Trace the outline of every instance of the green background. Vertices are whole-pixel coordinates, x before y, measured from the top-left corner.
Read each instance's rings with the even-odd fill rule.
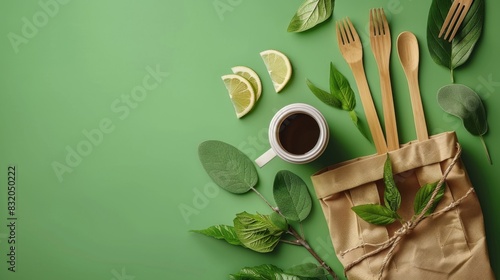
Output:
[[[9,1],[0,1],[0,171],[0,279],[225,279],[243,267],[269,263],[285,268],[312,260],[304,248],[282,245],[273,253],[261,254],[190,232],[217,224],[231,224],[235,214],[243,211],[268,213],[269,209],[255,194],[232,195],[214,186],[198,160],[197,146],[208,139],[222,140],[239,148],[253,159],[268,149],[267,125],[276,111],[289,103],[304,102],[313,105],[324,114],[330,126],[331,138],[327,151],[316,161],[305,165],[294,165],[275,159],[259,171],[259,190],[272,201],[272,182],[277,171],[287,169],[303,177],[315,198],[309,175],[328,165],[375,153],[373,145],[362,137],[352,124],[347,113],[327,106],[310,93],[305,84],[306,77],[324,89],[328,89],[329,63],[333,62],[356,89],[353,77],[336,44],[334,21],[349,15],[365,43],[365,65],[369,83],[380,115],[381,107],[378,73],[366,33],[369,8],[383,7],[389,19],[394,44],[399,33],[406,30],[414,32],[419,40],[421,53],[420,86],[430,134],[455,130],[464,149],[463,159],[479,197],[483,211],[490,257],[496,274],[500,276],[500,245],[497,238],[500,225],[497,215],[500,209],[500,177],[498,173],[500,130],[496,122],[500,117],[500,83],[498,47],[499,1],[487,1],[484,33],[470,61],[456,71],[456,81],[476,90],[486,105],[490,129],[485,138],[494,164],[488,163],[479,138],[468,135],[459,120],[442,112],[436,101],[436,90],[450,82],[449,71],[432,62],[426,44],[426,22],[431,0],[337,0],[333,18],[314,29],[300,34],[286,33],[286,26],[302,1],[274,0],[162,1],[158,0],[84,1]],[[237,65],[252,67],[260,76],[263,84],[263,95],[251,113],[238,120],[220,77]],[[391,72],[401,144],[416,138],[406,80],[393,46]],[[319,204],[315,200],[311,214],[304,224],[304,233],[314,249],[342,276],[342,268],[335,256]],[[275,93],[259,53],[267,49],[279,49],[290,58],[294,71],[292,80],[280,94]],[[16,273],[7,271],[7,166],[16,166],[17,183],[16,204]],[[149,88],[143,95],[133,95],[145,81]],[[357,113],[364,119],[361,103],[358,98]],[[160,71],[159,76],[151,76],[150,71]],[[94,142],[90,143],[85,134],[91,134]],[[57,3],[44,9],[43,3]]]

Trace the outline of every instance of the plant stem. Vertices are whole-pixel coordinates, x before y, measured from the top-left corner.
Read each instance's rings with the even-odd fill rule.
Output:
[[[450,69],[451,82],[453,85],[454,81],[454,73],[453,69]]]
[[[291,226],[289,226],[289,228],[287,232],[296,238],[297,242],[298,243],[305,248],[320,264],[333,278],[333,279],[338,280],[338,277],[328,264],[324,261],[321,258],[311,247],[306,240],[302,238],[300,234]]]
[[[485,150],[488,160],[490,164],[491,165],[492,165],[492,161],[490,156],[489,151],[484,140],[483,135],[480,135],[480,139]]]
[[[305,239],[290,225],[288,229],[287,233],[291,234],[296,240],[295,242],[286,240],[280,240],[283,242],[288,244],[297,245],[303,246],[320,264],[333,278],[333,279],[338,280],[338,277],[332,269],[321,258],[311,247]],[[272,206],[266,198],[252,186],[251,190],[255,192],[273,211],[283,216],[283,215],[278,208]]]
[[[255,192],[273,211],[275,211],[279,213],[280,212],[276,211],[275,207],[272,206],[269,202],[260,192],[255,189],[256,188],[251,187],[251,190]]]

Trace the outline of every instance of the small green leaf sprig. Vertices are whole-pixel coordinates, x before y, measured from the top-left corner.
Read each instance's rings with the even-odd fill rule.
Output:
[[[277,172],[273,185],[273,195],[276,205],[275,207],[255,188],[258,181],[258,175],[254,163],[243,153],[234,146],[218,140],[209,140],[200,144],[198,150],[199,158],[206,172],[217,185],[229,192],[235,194],[242,194],[253,190],[273,211],[269,214],[253,214],[246,212],[238,213],[233,220],[233,225],[216,225],[200,230],[192,230],[192,232],[198,233],[261,253],[272,252],[278,244],[283,243],[302,246],[318,261],[319,265],[310,263],[298,265],[285,270],[272,265],[266,265],[242,268],[238,273],[230,275],[230,279],[277,279],[310,280],[315,279],[322,280],[327,279],[327,275],[331,275],[335,279],[339,279],[335,273],[310,246],[301,232],[296,227],[302,228],[302,222],[309,216],[312,205],[312,199],[305,182],[298,176],[290,171],[284,170]]]
[[[349,82],[341,72],[330,62],[330,76],[329,80],[330,92],[324,91],[316,86],[308,79],[306,79],[306,84],[313,94],[321,101],[329,106],[349,112],[349,115],[353,123],[356,127],[367,140],[369,137],[365,131],[361,127],[358,116],[354,110],[356,106],[356,100],[354,92],[351,87]]]
[[[384,192],[384,205],[376,204],[368,204],[353,206],[352,209],[359,217],[369,223],[377,225],[388,225],[398,221],[403,225],[405,222],[397,212],[401,204],[401,196],[393,177],[392,166],[389,155],[388,154],[384,166],[384,171],[383,175],[385,187]],[[417,193],[414,200],[414,217],[419,216],[428,204],[434,191],[438,185],[438,181],[433,183],[429,183],[420,188]],[[444,195],[444,183],[438,191],[431,206],[428,209],[424,215],[427,216],[433,213],[436,207]]]

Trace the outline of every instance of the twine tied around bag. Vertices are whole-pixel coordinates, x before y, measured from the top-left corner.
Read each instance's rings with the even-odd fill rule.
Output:
[[[386,267],[390,262],[394,254],[395,249],[406,235],[410,234],[419,223],[428,217],[436,216],[449,211],[456,207],[475,190],[471,187],[465,195],[451,203],[449,205],[442,209],[429,215],[425,215],[432,206],[440,189],[443,185],[448,176],[460,157],[461,151],[461,147],[457,142],[457,152],[450,164],[448,166],[433,192],[428,202],[419,215],[415,215],[410,220],[406,222],[395,232],[393,236],[383,243],[375,244],[371,244],[365,243],[344,251],[340,253],[342,257],[346,254],[357,249],[367,246],[379,247],[375,250],[365,254],[347,265],[344,269],[344,273],[345,273],[364,260],[381,252],[389,248],[389,250],[383,260],[383,262],[378,274],[378,279],[382,279],[383,273]]]

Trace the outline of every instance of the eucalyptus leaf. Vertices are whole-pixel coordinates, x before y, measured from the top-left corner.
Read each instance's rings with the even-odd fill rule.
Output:
[[[423,186],[419,189],[415,197],[414,204],[414,209],[415,215],[419,215],[424,209],[429,202],[434,191],[438,184],[438,182],[433,182],[435,183],[430,183]],[[425,216],[429,215],[433,212],[444,195],[445,189],[443,184],[436,195],[433,203],[426,213]]]
[[[448,68],[452,71],[456,68],[464,64],[469,58],[474,48],[482,33],[485,14],[485,4],[484,0],[475,0],[462,23],[460,28],[455,37],[451,43],[442,38],[438,38],[440,30],[453,1],[448,0],[433,0],[429,12],[427,24],[427,43],[430,54],[433,60],[438,64]]]
[[[312,200],[306,184],[298,175],[286,170],[282,170],[276,174],[273,187],[273,195],[278,208],[285,218],[292,221],[303,221],[310,213],[312,205]]]
[[[401,196],[399,191],[396,185],[393,177],[391,160],[388,153],[384,166],[384,181],[385,185],[384,194],[384,198],[385,206],[395,212],[400,208],[401,202]]]
[[[486,113],[481,99],[475,91],[464,85],[458,84],[452,84],[442,87],[438,92],[438,103],[444,111],[461,119],[466,130],[473,135],[481,137],[480,138],[487,156],[488,162],[492,163],[487,146],[482,136],[487,133],[488,127]]]
[[[218,186],[232,193],[238,194],[247,192],[257,184],[258,180],[258,174],[254,164],[246,155],[233,146],[224,142],[215,140],[209,140],[200,144],[198,150],[199,158],[206,172]]]
[[[214,239],[224,240],[228,243],[232,245],[243,245],[238,238],[234,229],[234,227],[226,225],[216,225],[202,230],[190,230],[193,232],[202,234],[206,236],[216,238]]]
[[[444,111],[457,117],[463,121],[464,126],[468,132],[476,136],[484,135],[488,129],[486,114],[481,98],[471,89],[465,85],[457,84],[453,84],[442,87],[438,92],[438,103]]]
[[[301,5],[291,20],[287,29],[288,32],[301,32],[309,29],[328,19],[333,13],[334,0],[305,0]]]
[[[263,253],[272,252],[279,242],[283,233],[286,232],[279,226],[274,224],[268,215],[254,214],[250,214],[246,212],[243,212],[236,215],[236,217],[233,221],[235,231],[238,238],[242,243],[246,247],[257,252]]]
[[[364,205],[353,206],[351,209],[362,219],[369,223],[377,225],[387,225],[393,223],[398,217],[396,213],[390,209],[384,206],[376,204],[366,204]]]

